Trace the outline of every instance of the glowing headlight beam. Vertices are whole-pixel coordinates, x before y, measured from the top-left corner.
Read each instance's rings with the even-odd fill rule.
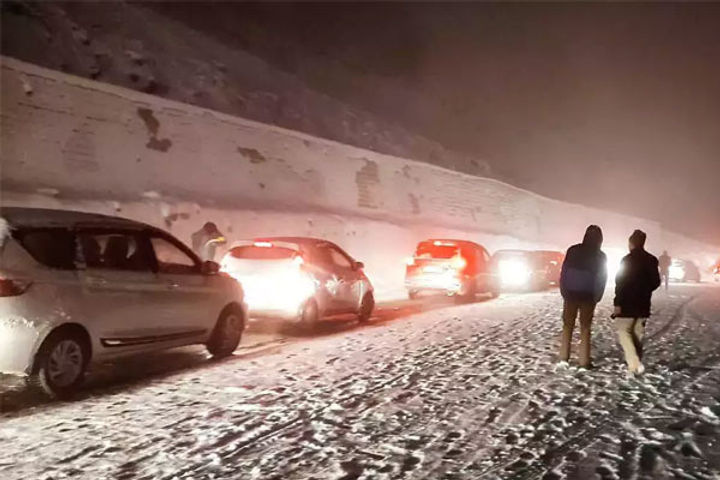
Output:
[[[503,285],[512,286],[524,286],[530,281],[531,271],[526,262],[522,260],[512,259],[514,260],[503,260],[499,262],[499,271],[500,279]]]

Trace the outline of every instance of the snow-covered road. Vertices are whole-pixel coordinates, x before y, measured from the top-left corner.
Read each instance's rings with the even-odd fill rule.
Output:
[[[598,309],[593,332],[594,370],[556,369],[554,362],[560,328],[561,302],[557,291],[505,297],[463,306],[442,305],[420,314],[415,303],[387,309],[370,326],[331,325],[315,336],[298,338],[255,329],[236,356],[220,363],[205,362],[197,349],[159,355],[153,376],[118,380],[99,379],[82,399],[68,403],[43,403],[13,409],[0,418],[0,478],[48,478],[327,479],[624,478],[720,478],[720,287],[688,284],[655,295],[655,315],[648,323],[647,372],[641,380],[627,380],[610,318],[609,294]]]

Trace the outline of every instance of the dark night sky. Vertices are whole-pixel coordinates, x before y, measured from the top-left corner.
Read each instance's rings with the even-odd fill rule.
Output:
[[[499,177],[549,196],[656,219],[675,229],[720,244],[720,4],[429,4],[326,4],[204,5],[202,15],[191,14],[187,20],[230,42],[235,42],[297,75],[316,88],[409,127],[452,148],[467,151],[489,162]],[[327,68],[317,68],[317,61],[307,62],[308,54],[327,62]]]

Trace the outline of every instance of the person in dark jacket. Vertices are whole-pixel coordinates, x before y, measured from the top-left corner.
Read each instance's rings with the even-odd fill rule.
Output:
[[[597,225],[591,225],[586,230],[583,242],[569,248],[562,266],[560,280],[560,290],[564,300],[563,317],[563,329],[560,348],[559,359],[565,362],[569,360],[572,336],[578,314],[580,319],[580,335],[581,339],[579,357],[579,366],[586,368],[591,368],[591,325],[596,305],[602,298],[607,280],[606,256],[601,249],[603,238],[602,230]]]
[[[644,373],[644,367],[642,363],[643,343],[646,321],[651,313],[651,302],[652,292],[662,285],[658,265],[658,259],[644,249],[646,234],[639,230],[635,230],[629,239],[629,245],[630,253],[623,259],[615,281],[614,316],[620,343],[623,349],[628,367],[628,371],[631,375]]]
[[[660,272],[666,291],[668,290],[669,280],[669,270],[672,262],[671,258],[665,250],[662,255],[658,258]]]

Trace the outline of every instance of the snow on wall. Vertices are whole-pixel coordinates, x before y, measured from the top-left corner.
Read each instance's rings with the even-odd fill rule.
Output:
[[[165,227],[184,240],[207,220],[215,220],[231,239],[257,235],[306,234],[331,238],[367,264],[381,291],[389,295],[401,290],[404,257],[409,256],[415,243],[427,236],[459,237],[481,241],[491,250],[515,246],[532,246],[563,249],[580,239],[587,224],[596,223],[604,228],[607,244],[622,250],[634,227],[648,231],[650,250],[667,249],[708,264],[720,250],[665,231],[655,222],[553,200],[494,180],[470,176],[415,161],[377,153],[34,66],[2,56],[2,141],[0,181],[3,203],[55,206],[120,214]]]

